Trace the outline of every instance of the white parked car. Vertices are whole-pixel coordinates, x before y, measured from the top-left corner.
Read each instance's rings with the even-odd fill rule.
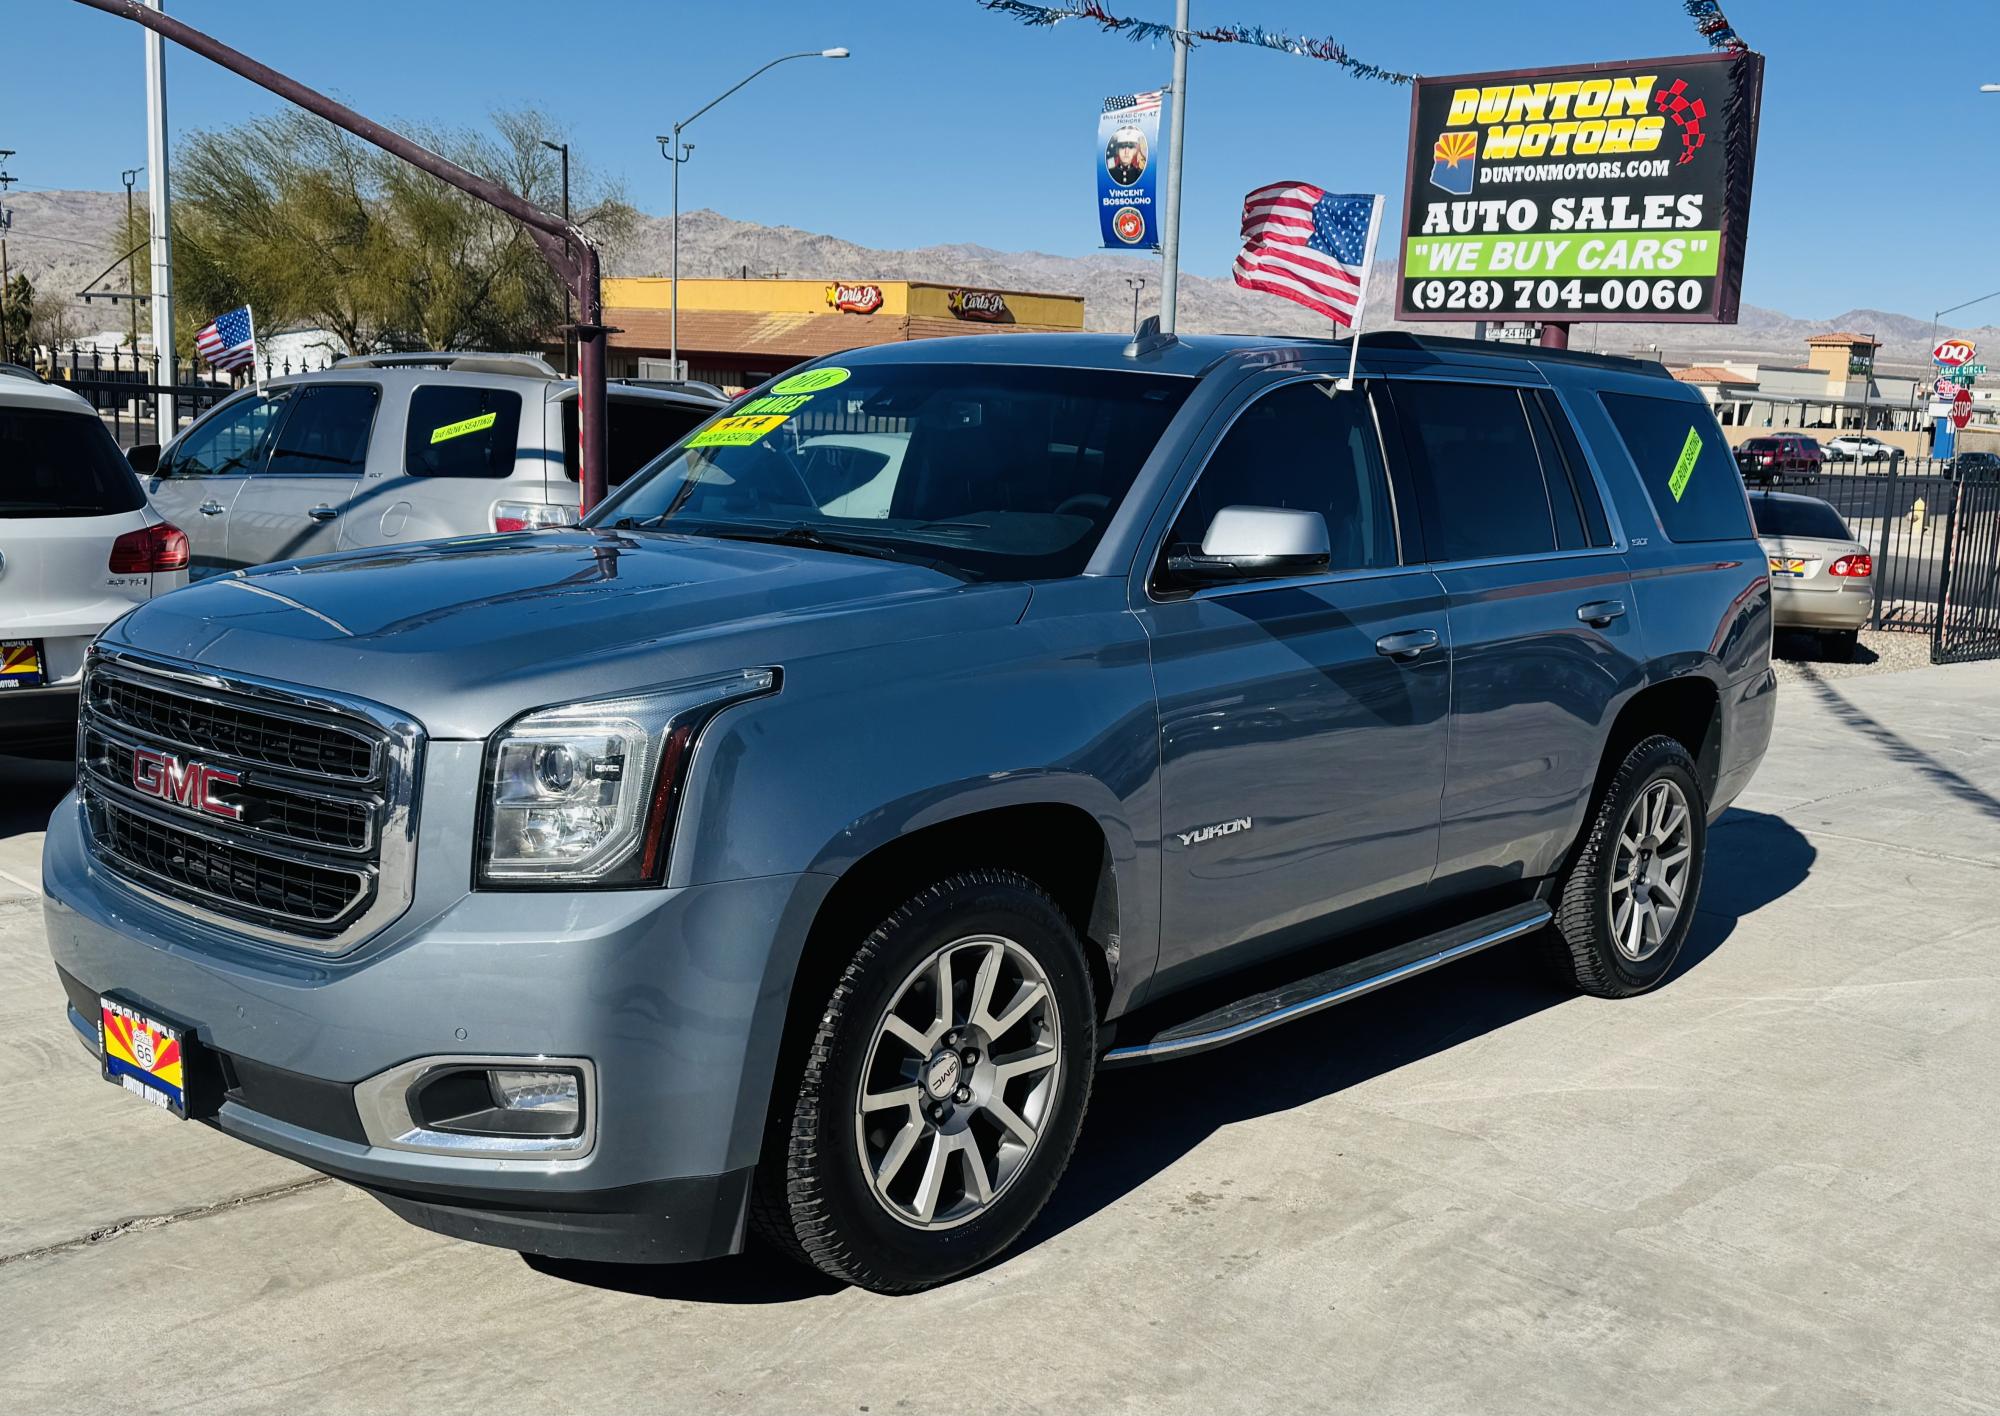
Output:
[[[1874,609],[1873,555],[1852,534],[1833,506],[1822,499],[1793,494],[1755,490],[1749,497],[1758,538],[1768,557],[1776,627],[1815,631],[1835,658],[1851,659],[1858,641],[1858,631],[1866,626]]]
[[[74,743],[79,681],[86,648],[98,632],[141,602],[187,583],[189,539],[152,508],[135,474],[92,408],[76,394],[45,384],[23,371],[0,370],[0,755],[27,755],[69,751]]]
[[[1906,455],[1901,450],[1869,434],[1846,434],[1829,441],[1824,448],[1825,456],[1831,460],[1882,461],[1899,461]]]

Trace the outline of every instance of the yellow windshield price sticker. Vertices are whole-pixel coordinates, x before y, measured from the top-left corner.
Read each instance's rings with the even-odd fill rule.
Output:
[[[719,419],[692,437],[687,445],[691,447],[732,446],[750,446],[787,421],[787,415],[766,415],[762,416],[735,416]]]
[[[809,394],[827,390],[845,382],[851,377],[851,370],[836,365],[812,369],[786,378],[771,387],[770,393],[778,395]]]
[[[1668,480],[1668,489],[1677,504],[1681,500],[1690,481],[1695,464],[1702,450],[1702,442],[1698,430],[1690,428],[1678,459]]]
[[[489,412],[436,428],[429,437],[432,445],[485,430],[492,427],[497,420],[497,413]]]

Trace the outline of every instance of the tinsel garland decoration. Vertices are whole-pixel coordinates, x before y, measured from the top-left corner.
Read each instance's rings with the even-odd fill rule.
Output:
[[[1734,52],[1748,52],[1749,46],[1734,29],[1722,12],[1719,0],[1683,0],[1684,8],[1712,48]]]
[[[1418,75],[1396,71],[1355,58],[1341,44],[1330,38],[1303,37],[1252,25],[1231,25],[1194,28],[1186,34],[1191,42],[1250,45],[1336,64],[1355,77],[1409,85]],[[1042,5],[1023,0],[978,0],[987,9],[1009,14],[1029,25],[1052,26],[1066,20],[1089,20],[1108,32],[1117,32],[1136,42],[1172,40],[1176,32],[1172,25],[1111,14],[1096,0],[1076,0],[1064,5]]]

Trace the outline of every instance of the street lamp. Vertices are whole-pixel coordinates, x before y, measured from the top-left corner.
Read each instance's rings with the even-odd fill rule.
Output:
[[[121,171],[121,180],[125,189],[127,222],[125,239],[130,241],[133,224],[133,190],[141,169],[129,168]],[[128,344],[136,362],[138,354],[137,343],[137,300],[128,303],[129,321]],[[127,255],[127,292],[136,295],[136,274],[132,255]]]
[[[558,143],[544,139],[539,142],[544,147],[561,155],[562,216],[566,223],[570,217],[569,143]],[[571,354],[571,341],[573,320],[571,292],[565,285],[564,300],[565,305],[563,338],[564,360],[564,372],[567,377],[573,373]]]
[[[1133,331],[1136,337],[1139,329],[1139,308],[1140,294],[1147,282],[1145,278],[1139,277],[1125,276],[1124,278],[1133,295]]]
[[[678,233],[680,169],[693,150],[693,145],[681,143],[681,132],[697,119],[771,68],[789,60],[809,58],[847,59],[851,52],[844,46],[814,51],[805,51],[785,55],[768,62],[685,119],[675,124],[670,135],[660,135],[655,139],[661,146],[663,158],[673,163],[673,187],[671,233],[672,247],[670,281],[670,368],[674,378],[683,379],[678,350],[678,266],[679,248]]]

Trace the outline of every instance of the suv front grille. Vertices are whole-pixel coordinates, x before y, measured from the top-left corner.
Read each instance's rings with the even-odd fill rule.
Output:
[[[94,654],[85,681],[78,739],[79,784],[94,855],[111,871],[166,903],[273,942],[326,951],[341,948],[401,913],[409,899],[414,862],[413,815],[419,729],[386,710],[281,686],[156,666],[114,654]]]

